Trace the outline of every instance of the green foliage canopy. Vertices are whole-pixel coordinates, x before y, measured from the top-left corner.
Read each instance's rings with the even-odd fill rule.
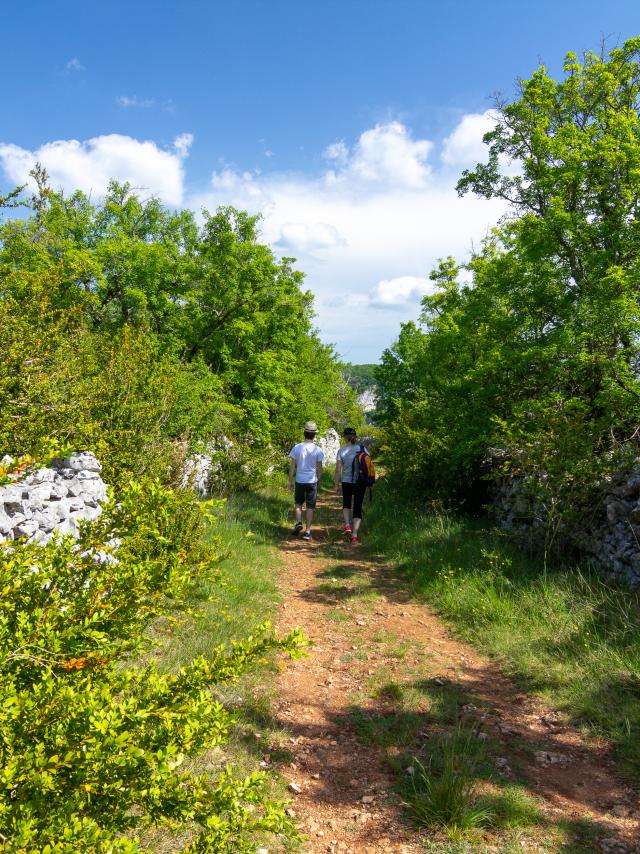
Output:
[[[442,262],[430,277],[438,287],[435,294],[424,298],[420,323],[403,326],[397,345],[385,352],[379,372],[379,407],[389,431],[389,462],[419,485],[448,495],[469,496],[470,485],[480,477],[482,458],[490,445],[508,449],[510,469],[543,486],[549,505],[578,508],[593,484],[621,461],[636,440],[640,398],[638,371],[640,251],[638,217],[640,201],[640,39],[632,39],[606,57],[587,52],[581,62],[575,54],[567,55],[563,80],[553,80],[543,66],[520,84],[518,96],[512,103],[498,103],[495,128],[484,137],[489,146],[489,161],[463,173],[457,190],[507,201],[511,211],[467,264],[465,277],[452,258]]]
[[[258,218],[229,207],[204,215],[200,227],[190,211],[169,212],[156,200],[141,201],[128,186],[113,182],[103,203],[95,205],[81,192],[67,197],[48,188],[43,170],[36,169],[38,189],[31,202],[32,216],[7,220],[0,228],[0,447],[8,453],[39,452],[39,443],[54,436],[66,444],[95,449],[107,465],[117,455],[120,470],[138,471],[141,449],[175,438],[206,439],[223,434],[250,439],[255,447],[285,447],[298,437],[301,424],[312,416],[323,430],[339,418],[358,419],[354,393],[345,387],[333,349],[321,343],[313,327],[312,295],[303,289],[303,274],[294,269],[292,258],[276,259],[269,247],[259,242]]]

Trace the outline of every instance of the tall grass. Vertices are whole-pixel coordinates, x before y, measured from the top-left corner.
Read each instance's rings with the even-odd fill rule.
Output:
[[[174,672],[198,655],[207,655],[215,647],[247,636],[259,624],[273,619],[280,599],[277,583],[278,556],[274,547],[279,525],[285,523],[288,501],[280,489],[275,487],[258,495],[241,493],[226,500],[213,513],[209,536],[217,539],[224,557],[219,564],[221,583],[202,584],[194,591],[190,601],[190,612],[178,623],[160,624],[153,634],[157,642],[156,663],[160,670]],[[269,757],[270,793],[276,799],[287,799],[286,780],[279,775],[275,759],[288,739],[272,712],[277,668],[274,661],[264,661],[263,666],[244,674],[238,682],[217,692],[220,702],[233,709],[237,722],[224,748],[206,752],[194,763],[193,771],[217,775],[228,763],[239,777],[264,768],[264,756]],[[143,840],[153,854],[168,854],[178,849],[178,840],[170,834],[155,832]],[[269,851],[282,851],[297,847],[294,841],[268,839]]]
[[[407,802],[418,822],[423,825],[459,830],[467,830],[488,824],[493,815],[489,807],[482,804],[476,793],[476,764],[479,743],[474,732],[459,725],[454,731],[438,737],[428,768],[416,758],[412,767],[412,792]]]
[[[542,559],[519,550],[506,536],[493,529],[487,521],[445,513],[441,509],[410,506],[387,479],[376,485],[376,498],[366,521],[370,546],[399,569],[415,594],[431,602],[458,630],[460,634],[497,659],[528,690],[536,692],[594,733],[611,740],[623,765],[640,777],[640,599],[637,592],[611,585],[580,565],[545,566]]]

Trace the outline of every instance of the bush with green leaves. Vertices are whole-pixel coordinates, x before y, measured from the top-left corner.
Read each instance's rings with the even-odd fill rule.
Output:
[[[262,774],[236,780],[229,769],[216,778],[182,769],[186,759],[204,749],[223,743],[234,718],[217,700],[214,688],[234,681],[242,671],[275,649],[297,656],[302,643],[299,631],[278,640],[267,626],[229,648],[217,648],[172,675],[158,673],[153,665],[136,663],[148,647],[144,629],[159,616],[171,620],[177,609],[184,609],[184,594],[197,578],[215,578],[218,555],[215,540],[206,545],[203,538],[204,513],[189,493],[168,490],[155,481],[131,482],[96,522],[85,526],[77,543],[69,538],[44,545],[0,544],[0,707],[0,827],[2,850],[9,852],[133,852],[141,850],[135,837],[151,825],[183,831],[184,852],[253,851],[263,832],[290,834],[294,831],[280,804],[267,801]]]

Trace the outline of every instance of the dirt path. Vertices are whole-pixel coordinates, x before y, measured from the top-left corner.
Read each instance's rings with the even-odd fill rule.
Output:
[[[565,851],[640,852],[640,806],[632,792],[616,779],[606,746],[585,738],[537,700],[521,693],[501,672],[497,665],[451,637],[443,623],[426,607],[407,600],[389,568],[371,559],[364,547],[342,544],[339,534],[339,510],[335,501],[325,495],[319,518],[332,526],[320,527],[312,544],[288,538],[283,543],[281,631],[300,625],[315,644],[308,658],[289,664],[280,677],[277,714],[291,735],[289,746],[294,761],[282,769],[296,791],[294,809],[306,837],[304,852],[423,852],[428,839],[431,851]],[[488,832],[468,849],[450,847],[432,834],[419,835],[408,822],[396,786],[411,758],[435,734],[460,717],[475,721],[480,740],[486,741],[497,778],[506,783],[518,778],[537,800],[545,826],[527,827],[508,836]]]

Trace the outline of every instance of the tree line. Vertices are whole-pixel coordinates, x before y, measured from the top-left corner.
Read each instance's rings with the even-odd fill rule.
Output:
[[[26,201],[17,191],[4,198],[5,205],[24,205],[27,215],[9,218],[0,227],[0,446],[4,453],[37,455],[56,441],[72,448],[92,448],[105,460],[108,476],[147,470],[173,440],[204,441],[224,435],[241,441],[244,467],[264,457],[270,447],[285,448],[298,436],[301,423],[313,416],[321,429],[359,418],[354,394],[345,383],[333,348],[320,342],[315,328],[311,293],[304,289],[304,277],[291,258],[277,259],[271,249],[259,240],[259,218],[229,207],[203,212],[200,224],[191,210],[167,211],[157,199],[142,200],[129,185],[112,182],[103,201],[96,203],[79,191],[68,196],[49,188],[46,173],[38,167],[33,173],[38,190]]]
[[[419,322],[404,324],[395,345],[385,351],[378,371],[378,411],[387,430],[387,460],[391,468],[419,490],[466,501],[481,492],[487,448],[501,448],[503,463],[499,472],[520,475],[545,505],[549,525],[578,519],[611,473],[637,455],[640,408],[639,355],[640,327],[640,121],[640,37],[605,53],[567,54],[562,80],[554,80],[543,66],[521,82],[515,99],[496,103],[496,126],[483,138],[488,146],[488,161],[462,173],[457,193],[504,200],[509,211],[465,265],[445,258],[430,275],[436,291],[423,299]]]

